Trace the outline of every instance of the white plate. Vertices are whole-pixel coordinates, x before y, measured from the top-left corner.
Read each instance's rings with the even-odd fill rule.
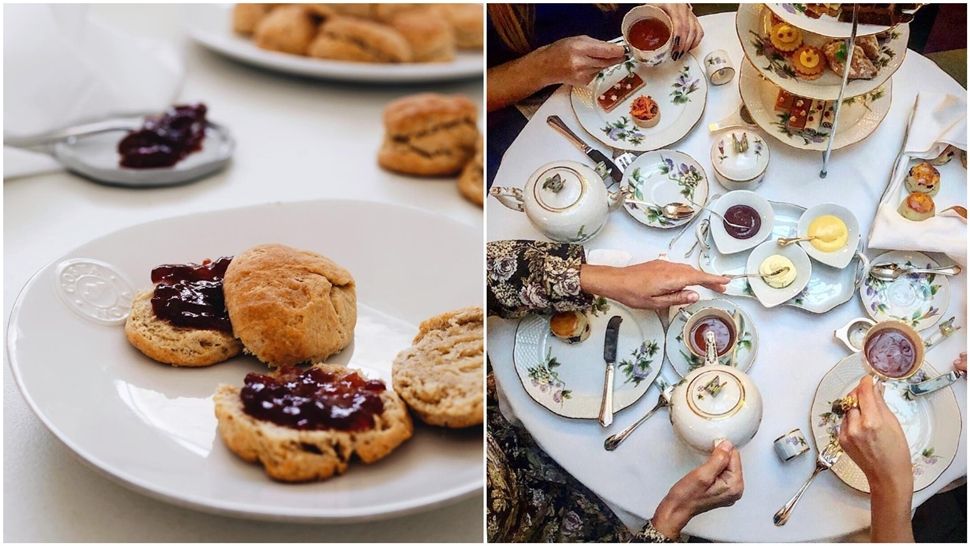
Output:
[[[630,215],[643,225],[667,229],[683,225],[690,221],[696,214],[673,221],[662,214],[659,208],[669,203],[682,203],[689,205],[689,200],[701,205],[706,205],[710,187],[704,167],[688,154],[674,150],[657,150],[643,154],[636,158],[624,172],[620,187],[626,195],[630,195],[636,200],[655,204],[650,206],[624,201],[623,206]]]
[[[824,15],[814,18],[805,14],[805,4],[791,3],[766,3],[765,5],[781,19],[801,29],[831,37],[851,37],[851,22],[844,22],[835,17]],[[890,28],[884,25],[858,24],[857,29],[857,36],[860,36],[882,32]]]
[[[208,368],[179,369],[155,363],[128,344],[121,325],[85,320],[65,303],[82,300],[84,309],[109,309],[115,294],[89,272],[64,276],[82,289],[63,302],[55,279],[58,264],[78,257],[106,262],[138,291],[151,287],[149,272],[155,265],[234,255],[257,243],[278,242],[323,253],[349,269],[357,281],[359,308],[354,344],[330,360],[365,369],[390,383],[390,365],[397,352],[409,345],[420,321],[448,309],[481,304],[482,255],[480,230],[439,216],[396,205],[342,200],[271,204],[195,214],[133,226],[86,243],[40,270],[25,286],[13,308],[9,322],[7,348],[13,375],[29,406],[56,437],[91,465],[133,489],[183,506],[247,518],[320,522],[373,520],[428,509],[475,494],[482,489],[482,430],[450,431],[417,425],[414,437],[383,460],[370,466],[354,462],[345,475],[324,482],[294,485],[272,482],[258,465],[244,462],[227,449],[218,435],[211,396],[219,383],[242,384],[245,373],[267,369],[254,359],[242,356]],[[428,251],[419,255],[413,251],[416,240]],[[123,318],[106,311],[107,323]]]
[[[867,274],[859,290],[865,310],[875,321],[896,320],[906,322],[919,331],[933,326],[940,320],[949,306],[950,296],[949,280],[946,276],[917,274],[902,276],[894,281],[887,282],[876,279]],[[872,261],[873,265],[892,263],[922,267],[939,267],[939,263],[923,253],[911,251],[892,251],[881,255]]]
[[[820,216],[831,215],[839,217],[846,225],[848,233],[847,244],[837,251],[833,252],[824,252],[819,250],[809,241],[802,241],[798,243],[810,257],[823,264],[840,269],[845,268],[852,260],[861,239],[860,229],[858,221],[854,214],[847,208],[833,204],[822,204],[810,208],[801,216],[798,226],[798,236],[807,236],[809,227],[812,221]]]
[[[714,242],[721,254],[732,254],[752,249],[767,239],[772,232],[774,221],[774,214],[771,204],[759,195],[749,190],[735,190],[727,193],[710,207],[711,211],[723,216],[728,209],[737,205],[746,205],[758,211],[761,221],[759,232],[747,239],[737,239],[728,234],[724,226],[724,220],[717,216],[711,216],[711,231]]]
[[[632,310],[614,301],[607,301],[609,307],[589,316],[591,335],[582,343],[568,344],[554,337],[550,332],[548,316],[531,315],[521,320],[516,329],[513,357],[514,366],[524,388],[531,398],[554,413],[565,417],[595,420],[599,414],[605,378],[605,362],[603,358],[604,337],[608,321],[614,314],[623,317],[619,332],[614,390],[614,412],[618,412],[636,402],[647,390],[658,374],[663,363],[664,347],[664,330],[659,318],[654,311]]]
[[[231,17],[232,5],[197,4],[184,6],[185,22],[192,38],[206,47],[229,57],[248,64],[280,72],[318,78],[377,83],[385,84],[390,83],[421,82],[464,79],[479,77],[483,72],[483,53],[475,51],[459,51],[454,61],[441,63],[365,63],[320,59],[267,50],[257,47],[250,39],[237,34],[232,30]]]
[[[739,86],[741,96],[756,124],[769,135],[783,143],[798,149],[824,151],[827,145],[829,136],[828,130],[799,129],[793,130],[787,128],[785,122],[787,115],[774,109],[775,102],[780,88],[760,75],[748,60],[743,60],[742,65]],[[888,113],[892,103],[892,81],[888,80],[885,84],[870,93],[845,99],[839,114],[839,126],[832,149],[839,149],[863,140],[873,133],[879,126]]]
[[[722,357],[722,362],[732,364],[746,373],[755,361],[758,348],[758,334],[750,317],[745,311],[728,300],[720,299],[699,301],[686,307],[687,311],[692,312],[707,307],[716,307],[732,313],[737,313],[740,325],[737,352],[733,363]],[[666,351],[668,359],[675,371],[680,377],[684,377],[698,367],[704,365],[704,360],[689,352],[682,339],[682,331],[686,320],[682,314],[677,312],[678,308],[670,307],[670,320],[666,335]]]
[[[775,288],[770,286],[759,276],[749,277],[748,280],[754,294],[764,307],[769,308],[782,304],[802,292],[811,279],[812,263],[805,251],[797,245],[779,246],[775,240],[768,240],[752,250],[748,257],[746,268],[748,272],[758,272],[761,263],[767,258],[773,255],[780,255],[787,258],[793,263],[796,270],[796,278],[791,284],[783,288]]]
[[[902,396],[901,389],[906,387],[904,382],[888,382],[884,396],[890,408],[900,421],[907,439],[912,460],[914,477],[914,491],[922,490],[932,484],[952,462],[958,450],[962,427],[962,418],[959,406],[951,388],[918,398],[914,401],[906,401]],[[826,446],[833,436],[837,439],[838,421],[831,413],[831,403],[853,390],[866,373],[859,353],[854,353],[842,360],[822,378],[815,395],[811,410],[811,426],[816,446]],[[845,453],[832,468],[837,477],[852,488],[868,493],[869,485],[864,473]],[[925,361],[922,369],[909,380],[915,382],[930,377],[935,377],[939,373]]]
[[[814,313],[824,313],[851,300],[861,283],[868,266],[868,262],[863,253],[863,245],[861,241],[851,266],[844,269],[838,269],[820,264],[812,269],[812,276],[807,287],[802,292],[784,304]],[[699,222],[696,232],[701,248],[698,264],[701,270],[714,274],[737,274],[746,272],[748,253],[742,253],[726,255],[719,253],[710,240],[710,229],[706,228],[707,218]],[[805,208],[789,203],[770,201],[775,214],[775,220],[770,239],[796,236],[798,222]],[[730,282],[727,286],[725,294],[735,296],[754,297],[749,282],[745,279],[737,279]]]
[[[588,87],[572,87],[571,103],[578,120],[585,130],[601,142],[613,148],[641,152],[659,149],[678,141],[690,132],[703,115],[708,89],[704,72],[694,56],[689,54],[677,61],[668,61],[655,67],[647,67],[629,62],[618,65],[605,71]],[[633,94],[609,112],[605,112],[595,101],[600,89],[607,89],[614,83],[628,74],[628,70],[635,70],[645,82],[645,86]],[[629,107],[633,100],[639,95],[650,95],[660,106],[660,120],[656,126],[649,128],[641,128],[635,125],[629,116]]]
[[[826,100],[837,100],[843,78],[827,67],[818,79],[808,80],[801,77],[792,69],[787,58],[774,50],[766,33],[770,26],[770,11],[761,9],[761,4],[749,4],[741,3],[736,18],[737,33],[745,56],[763,76],[779,87],[799,96]],[[909,26],[901,25],[891,31],[891,36],[886,42],[880,42],[881,56],[875,63],[878,70],[875,76],[868,80],[861,79],[851,80],[847,83],[844,98],[853,97],[873,92],[884,84],[901,65],[905,57],[909,34]],[[820,48],[832,39],[803,31],[804,44]],[[856,48],[854,54],[864,55],[861,49]]]

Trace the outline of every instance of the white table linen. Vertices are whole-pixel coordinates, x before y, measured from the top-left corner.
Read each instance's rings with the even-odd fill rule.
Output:
[[[786,307],[766,309],[750,298],[730,298],[753,318],[761,339],[758,357],[750,372],[764,398],[764,418],[757,436],[742,450],[746,494],[736,505],[702,514],[691,521],[684,532],[713,540],[758,542],[836,539],[865,528],[870,524],[869,498],[848,488],[829,472],[820,476],[799,503],[786,527],[774,527],[771,517],[812,473],[815,452],[783,465],[772,451],[772,440],[797,426],[810,436],[809,409],[820,378],[848,353],[833,336],[834,330],[865,313],[858,296],[822,316]],[[489,318],[488,353],[507,405],[502,411],[514,413],[548,454],[609,504],[628,525],[639,525],[650,516],[671,485],[704,459],[675,438],[665,411],[651,418],[614,453],[603,451],[603,439],[634,421],[655,403],[658,394],[655,386],[638,402],[618,415],[608,432],[596,422],[562,419],[532,401],[524,391],[511,363],[515,322]],[[818,179],[822,153],[796,150],[766,137],[772,156],[765,183],[756,191],[764,197],[806,206],[835,201],[853,209],[867,233],[902,139],[908,110],[917,92],[930,89],[965,97],[965,91],[929,60],[911,51],[893,81],[893,106],[883,124],[865,141],[834,152],[827,179]],[[568,87],[559,89],[537,112],[504,156],[495,184],[521,187],[535,168],[553,160],[588,160],[545,123],[547,115],[558,114],[594,147],[609,153],[591,137],[582,132],[569,104]],[[621,210],[613,213],[602,232],[586,246],[588,252],[598,249],[623,249],[631,254],[633,263],[657,258],[677,231],[646,228]],[[731,84],[710,87],[705,114],[689,135],[670,147],[691,154],[713,177],[709,158],[712,139],[705,127],[737,110],[740,101],[736,78]],[[735,32],[734,13],[701,17],[706,36],[693,53],[699,60],[715,49],[727,49],[736,68],[744,58]],[[487,239],[543,239],[524,216],[488,199]],[[931,487],[915,495],[916,506],[950,482],[966,474],[966,427],[954,462]],[[943,371],[966,345],[965,337],[956,334],[932,350],[927,359]],[[944,316],[956,315],[958,324],[967,325],[965,275],[951,280],[952,298]],[[695,240],[688,234],[678,241],[669,257],[677,262]],[[966,382],[960,381],[953,387],[962,409],[966,413]],[[712,179],[713,191],[724,191]],[[668,363],[662,373],[672,376]],[[689,262],[696,266],[697,254]]]

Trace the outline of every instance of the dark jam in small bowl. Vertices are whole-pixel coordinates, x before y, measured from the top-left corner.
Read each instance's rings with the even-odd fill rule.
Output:
[[[207,109],[204,104],[174,106],[159,115],[146,117],[142,127],[138,130],[130,132],[118,143],[118,151],[121,156],[120,163],[122,167],[138,169],[172,167],[191,153],[201,150],[206,128],[206,115]]]
[[[311,368],[302,372],[296,368],[284,368],[277,377],[250,372],[246,377],[240,394],[245,412],[255,418],[288,427],[303,430],[322,430],[361,431],[373,428],[375,415],[382,413],[384,408],[380,395],[387,389],[382,381],[365,379],[355,372],[350,372],[340,376],[317,368]]]
[[[726,232],[733,238],[742,240],[751,238],[759,232],[762,224],[761,217],[757,210],[750,206],[741,204],[731,206],[724,212],[723,216],[724,220],[723,225]]]
[[[152,270],[151,276],[152,282],[156,284],[151,301],[154,314],[158,317],[180,327],[217,330],[231,333],[232,329],[225,303],[222,280],[232,257],[223,257],[213,261],[206,260],[201,264],[162,265]]]

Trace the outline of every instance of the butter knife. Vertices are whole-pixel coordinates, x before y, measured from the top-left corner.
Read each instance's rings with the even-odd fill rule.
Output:
[[[623,173],[611,159],[598,150],[594,149],[588,145],[573,132],[563,121],[558,115],[551,115],[547,117],[547,123],[552,127],[558,131],[578,149],[594,162],[594,166],[603,163],[608,172],[611,179],[617,183],[621,182],[623,177]]]
[[[607,427],[611,425],[613,420],[613,388],[617,347],[618,334],[620,326],[623,320],[621,316],[615,315],[609,320],[606,330],[604,344],[604,359],[606,363],[606,367],[603,396],[599,416],[599,422],[603,427]]]

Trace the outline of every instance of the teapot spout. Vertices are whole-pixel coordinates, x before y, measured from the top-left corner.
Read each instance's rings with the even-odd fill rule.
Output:
[[[502,204],[508,208],[524,213],[524,202],[523,193],[520,188],[512,187],[502,187],[494,186],[489,190],[489,194],[496,198]]]

